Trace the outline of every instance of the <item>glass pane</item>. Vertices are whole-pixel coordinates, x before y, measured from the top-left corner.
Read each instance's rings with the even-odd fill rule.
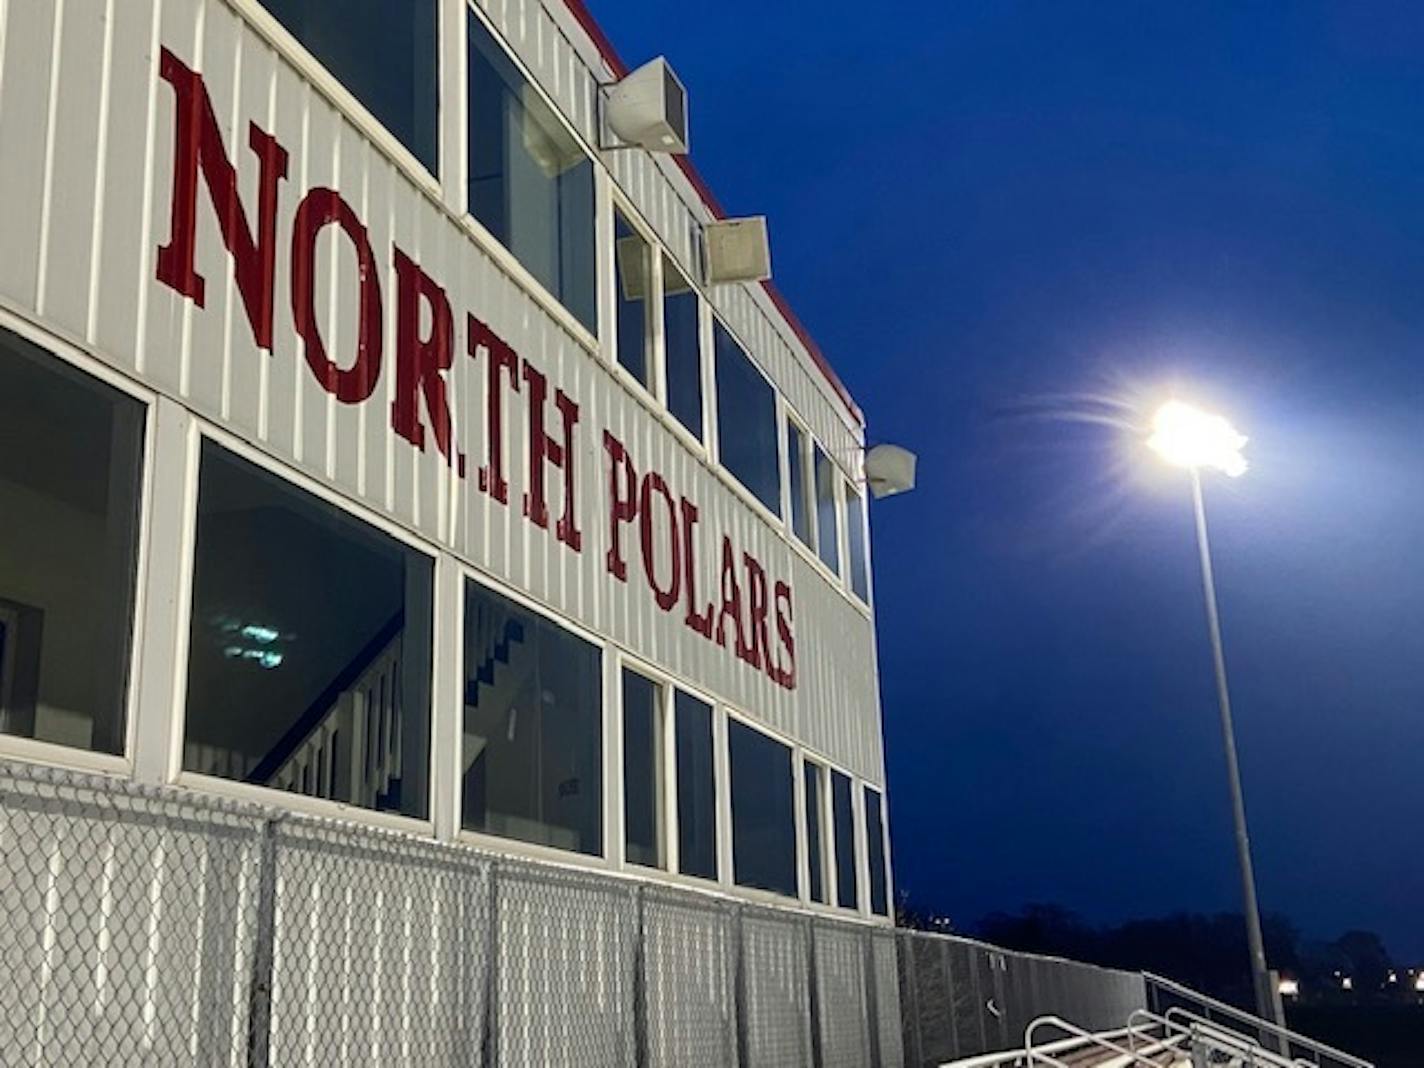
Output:
[[[703,436],[702,370],[699,325],[699,297],[671,259],[663,256],[665,360],[668,409],[679,422],[700,440]]]
[[[650,371],[651,363],[647,353],[649,334],[647,292],[650,280],[650,252],[648,244],[620,213],[615,212],[615,258],[617,322],[616,350],[618,362],[640,383],[647,387],[651,385]]]
[[[805,458],[806,436],[799,426],[789,420],[786,424],[787,434],[788,471],[792,527],[795,534],[802,542],[809,546],[813,544],[811,509]]]
[[[853,592],[863,601],[869,601],[869,577],[863,498],[848,482],[845,487],[845,518],[847,533],[850,579]]]
[[[825,880],[824,851],[821,832],[823,796],[823,771],[820,766],[806,761],[804,768],[806,802],[807,846],[809,869],[809,892],[811,900],[822,903],[827,903]]]
[[[473,581],[467,581],[465,612],[462,825],[467,829],[593,855],[601,855],[602,753],[602,686],[600,649]]]
[[[593,166],[571,135],[473,13],[468,14],[469,210],[589,331],[597,332]]]
[[[666,868],[665,839],[663,828],[663,737],[660,687],[645,677],[625,670],[623,674],[625,842],[627,859],[633,863],[660,868]]]
[[[684,874],[710,879],[717,878],[716,801],[714,762],[713,717],[711,705],[680,691],[675,693],[679,869]]]
[[[722,325],[717,323],[714,330],[716,368],[718,445],[721,464],[774,513],[780,514],[780,474],[775,392],[772,387]]]
[[[793,896],[797,894],[795,848],[794,797],[790,748],[737,721],[728,720],[733,836],[734,880],[739,884]]]
[[[879,792],[867,787],[864,792],[867,830],[867,854],[869,870],[869,890],[871,911],[878,915],[888,915],[887,877],[883,827],[882,800]]]
[[[822,561],[833,571],[839,574],[839,548],[835,488],[838,478],[835,466],[817,444],[815,451],[815,477],[818,542],[818,553]]]
[[[837,905],[852,909],[858,906],[852,786],[850,778],[844,774],[833,770],[831,774],[836,860]]]
[[[9,446],[0,450],[0,732],[104,753],[123,753],[133,613],[144,411],[142,404],[68,367],[55,357],[4,331],[0,331],[0,430]]]
[[[205,440],[201,460],[184,763],[188,770],[420,818],[428,813],[430,696],[433,561],[307,492]]]
[[[435,0],[345,0],[337,5],[329,0],[258,0],[262,5],[330,71],[381,123],[433,173],[438,173],[438,106],[437,83],[439,68]]]

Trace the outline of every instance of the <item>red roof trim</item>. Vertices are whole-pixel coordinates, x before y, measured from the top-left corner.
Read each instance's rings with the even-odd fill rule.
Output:
[[[861,426],[865,425],[864,415],[809,333],[792,310],[786,299],[769,279],[761,284],[775,306],[812,357],[814,363]],[[564,0],[569,12],[594,43],[604,61],[616,77],[623,77],[629,70],[612,43],[590,12],[584,0]],[[688,156],[679,154],[674,159],[703,202],[716,218],[725,218],[727,213]]]

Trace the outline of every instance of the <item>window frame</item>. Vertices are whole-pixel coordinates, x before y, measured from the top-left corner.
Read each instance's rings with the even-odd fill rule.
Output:
[[[865,913],[874,920],[894,923],[895,909],[890,851],[890,839],[886,789],[860,779],[857,799],[861,809],[864,846],[861,851],[864,858]],[[869,823],[868,796],[871,792],[879,798],[881,833],[881,853],[884,869],[883,875],[885,889],[886,913],[875,912],[873,906]]]
[[[620,648],[609,659],[617,694],[615,734],[619,742],[615,761],[609,767],[619,783],[616,797],[617,853],[611,860],[619,869],[649,881],[706,889],[712,887],[742,889],[731,882],[731,870],[724,856],[724,848],[731,840],[730,826],[723,812],[723,801],[731,796],[725,757],[725,705],[704,691],[644,659]],[[663,846],[667,868],[651,867],[626,858],[626,801],[623,787],[624,765],[623,737],[624,732],[622,680],[624,670],[640,675],[657,685],[661,695],[659,713],[663,718]],[[680,871],[680,856],[676,735],[676,695],[679,690],[708,706],[711,712],[713,771],[713,801],[716,818],[714,848],[716,875],[710,879]]]
[[[622,733],[621,682],[611,641],[564,617],[520,591],[496,579],[460,558],[452,556],[458,597],[454,607],[453,635],[447,647],[455,651],[445,673],[455,679],[448,701],[456,732],[448,761],[450,766],[453,812],[452,841],[510,855],[588,869],[610,871],[621,867],[623,846],[622,797]],[[463,695],[459,679],[463,678],[465,638],[464,615],[466,582],[485,589],[598,648],[600,655],[600,722],[602,791],[599,801],[601,853],[583,853],[465,828],[460,817],[462,801],[459,770],[463,765]],[[653,871],[639,866],[638,871]]]
[[[598,251],[598,258],[607,260],[607,276],[609,280],[608,320],[609,349],[612,358],[607,361],[614,375],[660,414],[666,413],[666,390],[663,298],[663,247],[627,197],[615,184],[610,183],[610,239],[606,251]],[[632,232],[644,242],[648,256],[644,314],[644,357],[648,374],[648,382],[641,381],[624,366],[618,357],[618,305],[617,222],[620,217]]]
[[[803,798],[800,808],[801,814],[798,832],[803,841],[799,851],[802,855],[801,874],[804,880],[803,903],[812,908],[829,911],[841,911],[836,908],[837,893],[833,825],[833,811],[831,801],[831,767],[825,760],[803,749],[800,756],[801,788],[805,789],[805,769],[812,766],[818,769],[820,785],[818,804],[821,882],[824,901],[818,901],[811,896],[810,874],[810,842],[808,816],[810,807],[810,796]]]
[[[829,576],[836,587],[844,592],[853,603],[859,602],[849,591],[846,570],[843,487],[845,477],[844,472],[827,447],[817,439],[813,438],[811,444],[812,467],[810,472],[812,487],[813,513],[812,518],[815,529],[815,558],[825,576]],[[824,456],[832,478],[831,495],[831,506],[834,517],[836,566],[832,567],[822,556],[822,539],[820,527],[820,498],[817,483],[819,475],[816,469],[816,459],[818,455]]]
[[[0,327],[77,373],[90,378],[139,403],[144,411],[135,528],[136,551],[133,563],[133,589],[128,638],[127,671],[122,699],[124,718],[121,753],[111,754],[0,732],[0,756],[82,771],[134,776],[136,759],[140,736],[141,678],[148,649],[147,603],[155,497],[159,494],[155,465],[160,394],[133,381],[110,366],[27,319],[0,306]]]
[[[438,199],[442,191],[442,176],[433,172],[285,26],[257,0],[229,0],[238,17],[268,42],[281,58],[291,63],[328,101],[338,112],[393,159],[418,185]],[[447,106],[444,98],[447,80],[446,59],[443,37],[445,0],[431,0],[435,7],[436,45],[436,135],[435,158],[443,164],[447,157]]]
[[[440,756],[436,739],[441,717],[438,661],[442,612],[439,593],[440,550],[362,504],[345,498],[309,475],[277,459],[212,422],[194,416],[188,430],[187,476],[184,491],[184,557],[174,672],[172,728],[170,732],[167,781],[175,786],[320,816],[334,817],[375,826],[429,835],[434,832],[439,804]],[[432,570],[432,634],[431,671],[427,682],[431,696],[430,709],[427,816],[422,819],[198,773],[184,768],[182,761],[187,722],[194,586],[197,546],[197,512],[201,475],[201,454],[203,442],[210,441],[244,461],[335,508],[347,518],[360,522],[430,559]]]
[[[726,770],[718,785],[718,793],[726,801],[719,815],[719,839],[725,846],[725,858],[722,868],[722,885],[734,893],[751,901],[787,907],[806,904],[805,859],[805,837],[802,826],[804,803],[803,781],[800,776],[800,755],[803,749],[797,742],[730,704],[721,704],[721,713],[720,763]],[[736,881],[734,851],[735,846],[731,804],[732,800],[730,729],[733,723],[738,723],[789,749],[788,773],[792,784],[793,863],[796,889],[789,895],[758,887],[741,884]]]
[[[784,507],[786,475],[785,450],[782,416],[785,404],[784,398],[773,379],[766,372],[748,347],[715,308],[712,310],[709,347],[704,348],[704,369],[711,382],[712,424],[716,424],[720,410],[720,398],[717,394],[715,336],[716,327],[720,325],[737,346],[754,370],[772,391],[774,406],[774,419],[777,442],[777,467],[779,484],[778,507]],[[787,527],[784,517],[776,513],[739,479],[723,460],[719,430],[714,429],[711,436],[714,444],[709,451],[709,459],[723,483],[730,487],[780,534],[786,535]],[[708,402],[704,394],[704,408]]]
[[[842,538],[844,551],[844,585],[853,600],[868,608],[873,603],[873,584],[870,551],[869,522],[869,504],[865,490],[851,476],[843,476],[840,489]],[[852,551],[854,544],[852,533],[852,520],[859,524],[861,550],[860,559],[864,572],[865,591],[863,595],[855,589],[855,555]],[[857,514],[853,517],[849,514],[852,495],[859,503]]]
[[[818,529],[816,511],[814,463],[816,440],[807,423],[789,404],[784,404],[782,415],[783,430],[781,447],[784,453],[783,503],[784,523],[788,540],[807,550],[819,561],[817,550]],[[802,539],[795,529],[794,516],[794,491],[791,477],[789,427],[795,427],[801,438],[800,456],[803,476],[803,501],[809,526],[808,539]]]

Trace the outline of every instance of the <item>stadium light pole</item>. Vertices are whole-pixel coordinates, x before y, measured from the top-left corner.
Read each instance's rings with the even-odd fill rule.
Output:
[[[1190,472],[1197,540],[1229,784],[1257,1014],[1262,1019],[1280,1025],[1266,961],[1246,819],[1206,521],[1201,478],[1202,468],[1218,471],[1233,479],[1244,474],[1249,466],[1241,450],[1248,440],[1225,419],[1176,400],[1164,404],[1154,416],[1148,446],[1167,462]]]

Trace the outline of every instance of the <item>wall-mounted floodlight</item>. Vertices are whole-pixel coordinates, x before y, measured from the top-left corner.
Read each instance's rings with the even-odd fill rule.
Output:
[[[865,456],[865,469],[867,481],[871,494],[877,499],[909,491],[915,487],[917,458],[915,454],[902,447],[891,444],[881,444],[870,449]]]
[[[658,57],[641,66],[618,81],[602,88],[604,126],[618,142],[601,144],[603,148],[642,148],[651,152],[681,154],[688,152],[688,124],[686,91],[663,57]]]
[[[771,277],[770,250],[766,219],[763,215],[737,219],[721,220],[705,224],[703,228],[703,243],[705,262],[705,277],[708,284],[760,281]]]

